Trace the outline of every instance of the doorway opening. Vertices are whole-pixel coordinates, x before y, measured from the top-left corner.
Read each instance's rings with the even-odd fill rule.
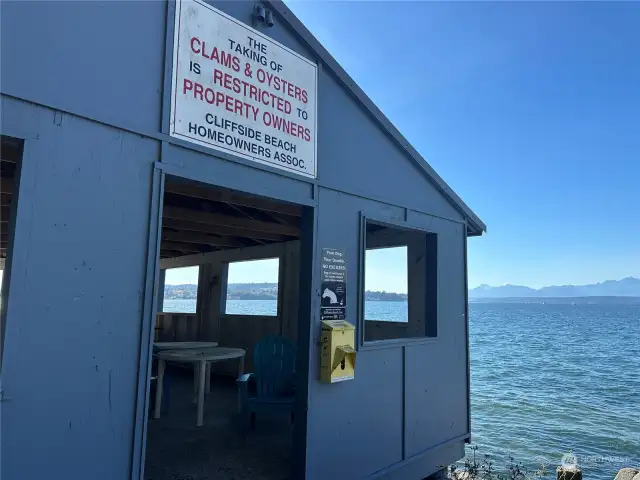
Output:
[[[297,423],[305,420],[294,414],[307,384],[299,385],[298,349],[308,347],[307,342],[299,341],[298,316],[301,263],[300,237],[302,220],[306,207],[171,177],[165,177],[160,249],[160,269],[149,396],[144,478],[156,480],[197,479],[292,479],[294,437]]]
[[[0,138],[0,198],[1,202],[0,211],[0,332],[0,368],[2,364],[6,311],[9,285],[10,265],[13,243],[13,237],[19,186],[19,181],[24,141],[19,139],[3,135]]]

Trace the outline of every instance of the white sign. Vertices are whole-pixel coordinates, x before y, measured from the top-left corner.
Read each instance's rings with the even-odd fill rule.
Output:
[[[225,151],[265,164],[312,178],[316,177],[316,98],[317,68],[315,64],[259,32],[199,0],[179,0],[176,5],[170,135],[181,139]]]

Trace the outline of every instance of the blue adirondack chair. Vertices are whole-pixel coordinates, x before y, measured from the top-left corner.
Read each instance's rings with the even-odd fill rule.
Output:
[[[241,375],[237,380],[240,391],[241,408],[246,422],[253,428],[257,412],[288,412],[293,422],[293,414],[295,395],[295,376],[296,346],[289,340],[281,336],[267,336],[258,342],[254,348],[253,359],[255,372]]]

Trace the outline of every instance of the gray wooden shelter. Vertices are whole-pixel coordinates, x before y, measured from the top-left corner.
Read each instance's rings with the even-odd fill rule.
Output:
[[[297,339],[300,383],[295,432],[295,479],[357,478],[420,479],[462,456],[470,431],[466,238],[483,234],[485,225],[444,182],[283,3],[266,0],[263,5],[273,17],[273,26],[255,23],[255,3],[215,1],[210,4],[317,65],[316,175],[306,177],[170,135],[171,89],[175,2],[1,2],[0,98],[2,147],[2,255],[3,259],[0,428],[0,462],[2,479],[139,479],[143,469],[151,341],[163,268],[200,263],[201,279],[221,278],[224,260],[276,256],[281,258],[281,315],[273,329]],[[365,246],[408,245],[410,314],[418,317],[416,330],[404,339],[394,332],[366,338],[363,315],[363,263]],[[325,248],[339,249],[347,256],[346,320],[356,325],[357,368],[354,380],[333,385],[318,381],[322,256]],[[180,208],[162,201],[188,184],[193,198],[204,199],[193,191],[222,186],[213,202],[239,205],[271,211],[271,220],[234,216],[234,225],[262,228],[263,238],[249,245],[237,234],[238,248],[180,251]],[[200,319],[212,319],[221,300],[221,288],[199,296]],[[234,326],[217,319],[202,323],[201,339],[219,338],[224,327],[232,337]],[[177,225],[166,239],[160,229],[166,219]],[[278,220],[278,215],[295,219],[294,224]],[[378,330],[399,328],[381,323]]]

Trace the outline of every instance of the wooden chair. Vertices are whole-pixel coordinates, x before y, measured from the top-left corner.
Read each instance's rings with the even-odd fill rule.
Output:
[[[256,412],[288,412],[293,422],[293,413],[295,397],[295,375],[296,347],[292,342],[281,336],[267,336],[258,342],[254,348],[253,359],[255,372],[241,375],[237,380],[240,391],[241,409],[246,421],[251,427],[255,427]]]

